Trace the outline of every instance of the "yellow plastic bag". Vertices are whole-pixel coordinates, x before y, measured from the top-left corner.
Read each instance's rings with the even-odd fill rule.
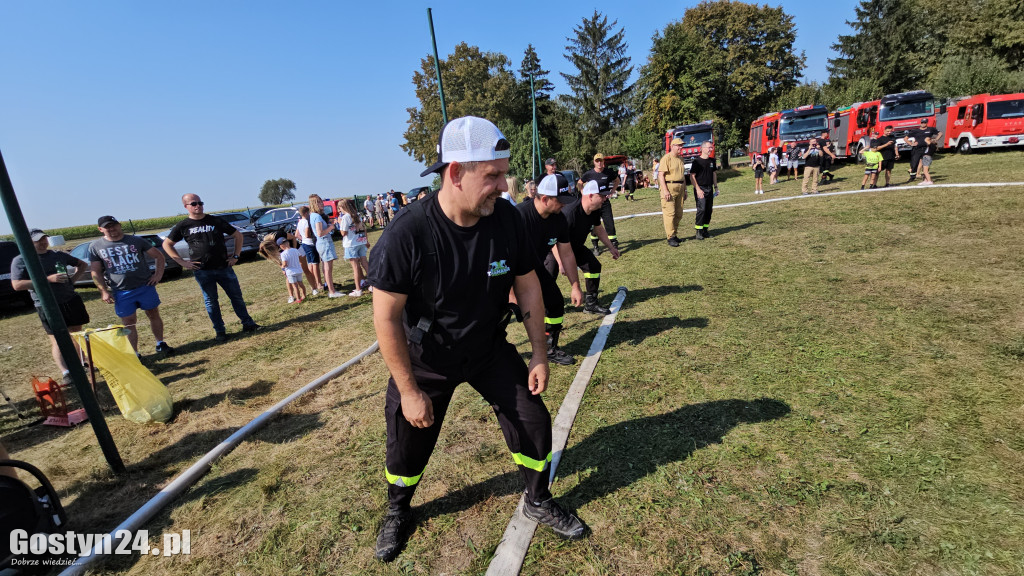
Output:
[[[127,337],[128,331],[124,326],[112,325],[106,329],[98,330],[87,329],[73,334],[84,353],[86,349],[85,338],[88,334],[93,364],[99,369],[104,378],[118,407],[125,418],[135,423],[168,422],[173,414],[173,402],[170,394],[166,388],[138,359]]]

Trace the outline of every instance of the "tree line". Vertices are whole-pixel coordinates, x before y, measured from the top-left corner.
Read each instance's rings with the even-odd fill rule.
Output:
[[[583,170],[595,152],[622,154],[649,160],[660,153],[664,131],[677,125],[714,119],[719,152],[727,164],[727,151],[745,145],[751,121],[765,112],[808,104],[825,104],[831,108],[906,90],[929,89],[938,96],[1024,90],[1024,3],[1001,0],[861,0],[847,35],[839,35],[833,48],[839,54],[828,62],[828,82],[801,82],[806,58],[794,48],[796,32],[792,17],[781,8],[729,0],[702,1],[654,35],[652,48],[634,83],[630,83],[634,65],[627,53],[626,31],[614,20],[596,10],[571,29],[563,55],[570,64],[571,73],[562,73],[569,93],[556,95],[536,49],[528,44],[516,71],[509,56],[461,43],[440,64],[449,118],[475,114],[495,121],[512,143],[511,174],[525,179],[544,170],[532,164],[532,110],[530,100],[530,75],[536,92],[541,155],[555,157],[563,167]],[[411,108],[402,148],[419,163],[434,162],[438,136],[443,123],[432,56],[427,56],[412,76],[420,106]]]

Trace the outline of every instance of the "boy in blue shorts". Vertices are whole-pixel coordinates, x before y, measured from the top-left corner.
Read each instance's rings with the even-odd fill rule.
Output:
[[[124,234],[120,223],[112,216],[104,216],[98,219],[98,229],[104,237],[91,243],[89,249],[90,268],[93,281],[100,291],[102,300],[115,305],[115,313],[129,330],[129,340],[138,356],[137,310],[142,309],[150,320],[151,329],[156,340],[156,352],[172,355],[175,351],[163,340],[163,322],[159,312],[160,300],[155,287],[162,277],[165,265],[165,256],[144,238]],[[151,272],[146,256],[155,261],[155,269]]]

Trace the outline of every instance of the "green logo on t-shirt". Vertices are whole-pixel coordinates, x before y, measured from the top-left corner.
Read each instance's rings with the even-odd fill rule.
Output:
[[[490,277],[502,275],[508,273],[510,270],[506,263],[505,259],[493,262],[490,263],[490,267],[487,274]]]

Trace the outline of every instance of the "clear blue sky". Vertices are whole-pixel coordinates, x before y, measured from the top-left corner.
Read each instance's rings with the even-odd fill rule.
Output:
[[[495,3],[465,2],[260,2],[179,0],[174,2],[7,0],[0,8],[4,28],[0,40],[0,146],[29,226],[54,227],[91,223],[107,212],[125,220],[180,213],[180,194],[200,193],[210,211],[258,205],[257,194],[264,180],[284,177],[296,181],[299,199],[315,192],[327,198],[429,184],[417,175],[422,169],[399,148],[408,116],[406,108],[418,105],[410,78],[431,48],[425,8],[432,7],[440,55],[443,59],[459,41],[508,55],[517,70],[527,43],[534,44],[559,93],[566,87],[557,72],[570,72],[562,52],[573,27],[596,6],[579,1]],[[807,52],[806,80],[825,80],[829,47],[854,16],[855,0],[832,2],[789,0],[784,7],[798,26],[797,49]],[[646,62],[652,35],[697,2],[684,2],[668,13],[671,3],[636,0],[599,8],[624,28],[635,71]],[[10,233],[8,219],[0,217],[0,233]]]

